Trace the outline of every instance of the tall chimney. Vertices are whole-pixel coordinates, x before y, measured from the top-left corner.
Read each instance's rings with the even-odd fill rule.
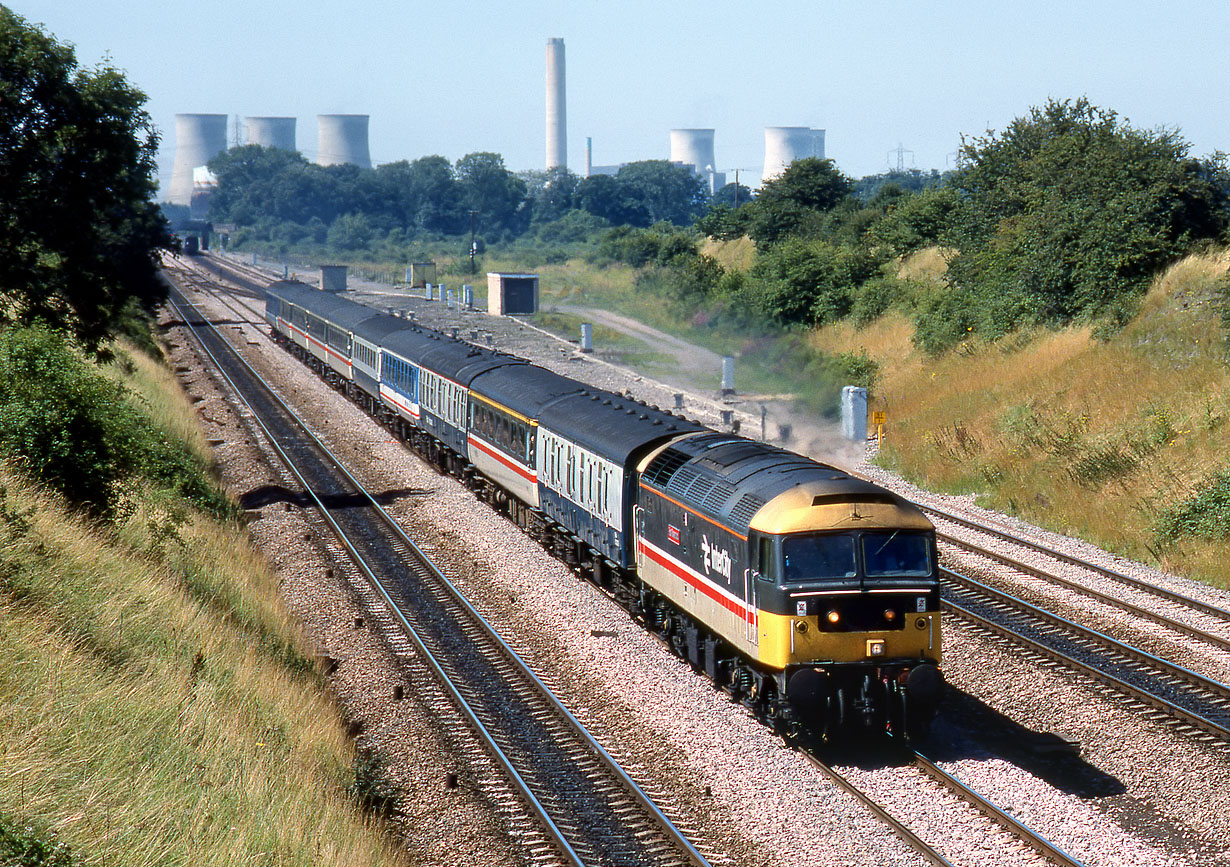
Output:
[[[564,40],[560,38],[548,38],[546,47],[546,170],[558,167],[567,168],[566,105],[565,58]]]
[[[226,151],[228,114],[175,114],[176,147],[172,175],[166,200],[177,204],[190,205],[193,191],[193,169],[206,165],[213,156]]]

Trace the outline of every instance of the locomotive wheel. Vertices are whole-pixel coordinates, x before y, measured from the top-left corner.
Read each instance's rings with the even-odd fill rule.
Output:
[[[840,686],[831,694],[828,706],[828,722],[826,726],[826,735],[833,736],[844,730],[847,724],[847,701],[846,690],[844,686]]]
[[[888,728],[893,734],[909,739],[912,735],[910,720],[910,711],[907,691],[894,679],[886,683],[886,698],[888,706]]]

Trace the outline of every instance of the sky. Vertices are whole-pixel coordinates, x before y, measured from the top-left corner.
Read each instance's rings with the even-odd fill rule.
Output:
[[[715,128],[716,168],[756,185],[763,165],[765,126],[809,126],[826,130],[826,154],[851,178],[880,173],[901,164],[925,170],[951,168],[962,137],[998,130],[1047,100],[1086,97],[1096,106],[1114,110],[1138,128],[1179,130],[1197,156],[1230,149],[1229,3],[1141,0],[848,2],[844,0],[568,0],[425,2],[421,0],[358,0],[346,3],[300,0],[0,0],[75,49],[81,66],[111,63],[148,95],[147,108],[163,138],[158,158],[164,191],[174,156],[175,113],[296,116],[298,148],[311,160],[316,154],[316,114],[370,114],[370,151],[376,164],[440,153],[453,161],[476,150],[499,152],[512,171],[545,167],[545,44],[551,36],[566,40],[568,168],[584,174],[586,136],[592,137],[594,164],[668,158],[670,128]]]

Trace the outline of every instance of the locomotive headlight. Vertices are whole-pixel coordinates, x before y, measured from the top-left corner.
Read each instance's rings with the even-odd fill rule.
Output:
[[[890,623],[896,620],[897,614],[894,610],[890,608],[885,610],[883,616],[885,620]]]
[[[829,623],[835,625],[840,621],[840,613],[836,610],[831,610],[827,612],[826,618]]]
[[[883,640],[868,640],[866,643],[866,656],[884,656],[885,645]]]

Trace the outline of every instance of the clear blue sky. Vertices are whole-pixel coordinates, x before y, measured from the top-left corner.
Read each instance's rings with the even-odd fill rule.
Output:
[[[349,4],[311,0],[13,0],[8,7],[74,46],[83,66],[108,59],[149,95],[148,108],[164,139],[160,155],[165,189],[173,155],[176,112],[298,116],[298,146],[310,159],[315,155],[317,113],[369,113],[371,154],[376,163],[440,153],[452,160],[472,151],[497,151],[513,170],[544,167],[544,42],[562,36],[567,46],[568,166],[583,173],[585,136],[593,136],[595,164],[667,157],[669,128],[715,127],[717,167],[760,175],[765,125],[808,126],[827,129],[826,154],[854,178],[894,166],[899,142],[908,166],[945,169],[962,135],[997,129],[1049,98],[1085,97],[1145,128],[1179,128],[1197,156],[1230,148],[1229,2],[1070,1],[1066,2],[782,0],[626,0],[422,2],[418,0],[369,0]]]

